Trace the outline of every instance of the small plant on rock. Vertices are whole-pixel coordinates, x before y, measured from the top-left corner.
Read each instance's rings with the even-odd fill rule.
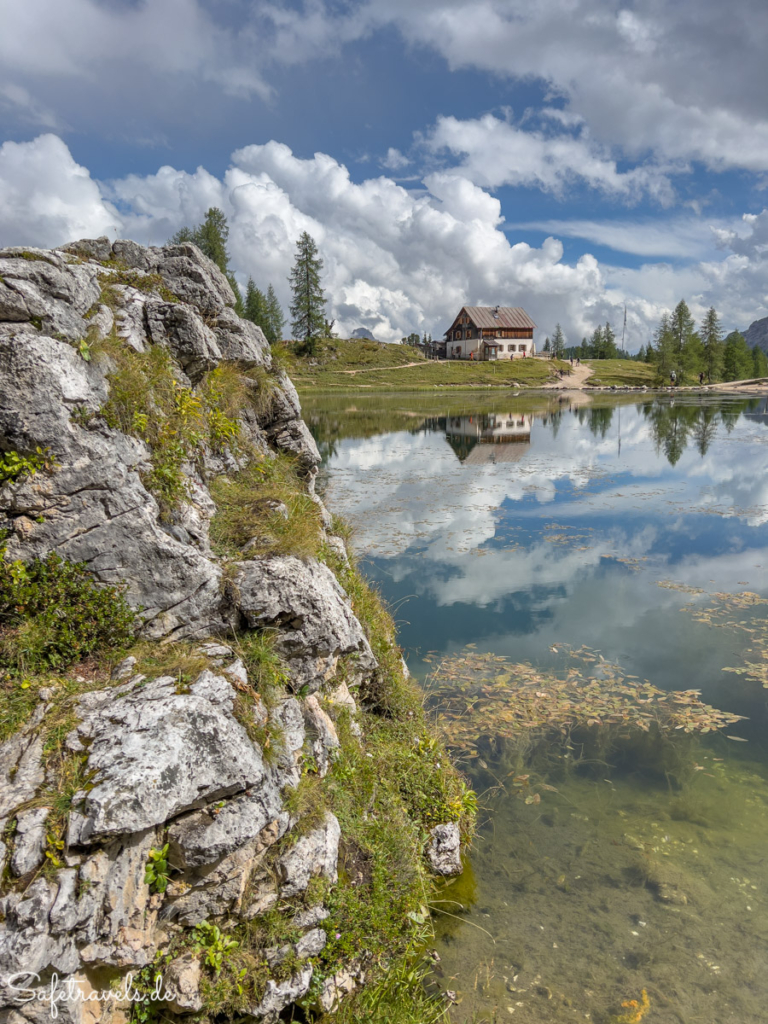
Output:
[[[168,869],[169,871],[168,856],[169,845],[166,843],[161,849],[154,848],[150,849],[147,862],[144,881],[155,892],[163,894],[166,890],[169,882]]]
[[[197,925],[194,930],[194,937],[197,943],[196,951],[205,951],[205,963],[213,969],[214,973],[218,974],[222,969],[225,960],[239,948],[240,944],[237,940],[227,937],[217,926],[205,921]],[[242,974],[238,977],[242,978]]]
[[[19,479],[33,476],[40,470],[50,471],[55,466],[47,448],[43,449],[38,446],[33,454],[23,455],[17,451],[12,450],[0,454],[0,485],[9,481],[14,482]]]
[[[0,666],[17,675],[50,668],[60,669],[98,651],[120,651],[133,640],[134,613],[126,603],[123,586],[98,586],[84,563],[67,562],[54,553],[42,560],[3,562],[4,548],[0,548]]]

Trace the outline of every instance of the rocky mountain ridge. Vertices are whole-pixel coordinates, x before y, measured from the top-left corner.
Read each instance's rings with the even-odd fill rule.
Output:
[[[753,349],[756,345],[768,354],[768,317],[753,321],[748,328],[743,333],[748,345]]]
[[[234,314],[231,287],[216,266],[190,244],[153,248],[103,238],[52,249],[0,249],[0,524],[6,571],[23,581],[30,567],[77,563],[131,605],[141,646],[106,674],[95,662],[27,678],[23,653],[0,669],[7,695],[32,699],[0,750],[3,881],[0,900],[0,1018],[13,1024],[57,1016],[73,1024],[152,1019],[120,985],[141,976],[145,994],[157,983],[165,990],[162,1013],[275,1020],[287,1005],[303,1000],[307,1012],[328,1015],[374,966],[362,948],[347,952],[340,930],[332,940],[322,922],[350,931],[348,887],[358,885],[359,899],[379,899],[375,858],[405,840],[402,933],[407,934],[407,901],[422,887],[422,849],[439,875],[458,872],[464,788],[424,726],[418,700],[411,700],[394,633],[350,563],[343,540],[314,488],[319,456],[290,380],[276,365],[261,330]],[[399,833],[381,832],[375,801],[384,801]],[[389,761],[419,775],[419,788],[387,774]],[[93,999],[51,996],[51,978]],[[23,630],[23,608],[6,615],[5,630]],[[381,776],[364,793],[370,758]],[[29,999],[18,991],[41,984],[45,994]]]

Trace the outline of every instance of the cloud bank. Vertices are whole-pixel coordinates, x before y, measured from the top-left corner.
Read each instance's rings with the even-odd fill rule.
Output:
[[[606,318],[621,322],[626,301],[630,334],[636,345],[645,342],[661,312],[685,295],[699,316],[712,303],[739,326],[767,312],[766,266],[768,211],[730,226],[716,225],[716,241],[724,255],[681,268],[649,263],[636,271],[612,267],[587,254],[571,264],[564,261],[562,242],[550,236],[538,247],[514,240],[514,231],[506,231],[499,200],[456,169],[432,172],[418,190],[409,190],[385,175],[354,183],[346,167],[325,153],[299,160],[286,145],[274,141],[237,150],[221,179],[200,166],[193,174],[167,165],[150,175],[132,175],[102,184],[74,161],[64,141],[51,133],[27,143],[5,143],[0,149],[0,243],[52,246],[86,235],[126,236],[148,244],[161,244],[182,225],[200,222],[209,206],[220,206],[229,218],[231,261],[243,285],[250,274],[263,287],[272,282],[285,306],[288,300],[287,281],[298,235],[306,230],[316,239],[325,262],[324,283],[332,313],[343,335],[362,325],[383,341],[393,341],[413,330],[441,333],[462,303],[522,305],[539,325],[542,339],[559,321],[573,342]]]

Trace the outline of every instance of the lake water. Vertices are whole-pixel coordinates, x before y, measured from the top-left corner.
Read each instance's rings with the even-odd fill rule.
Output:
[[[520,751],[495,743],[492,727],[461,751],[464,767],[481,799],[480,828],[462,877],[447,884],[435,908],[439,957],[434,984],[455,994],[451,1018],[463,1021],[569,1022],[578,1020],[761,1024],[768,1020],[768,428],[768,402],[698,397],[466,395],[306,397],[303,410],[324,455],[322,481],[330,506],[351,523],[360,563],[394,611],[409,668],[430,695],[451,690],[452,668],[472,672],[485,655],[526,666],[546,681],[574,668],[600,679],[607,665],[666,690],[699,690],[710,705],[748,717],[720,734],[692,742],[683,737],[675,765],[618,756],[573,766],[561,750],[527,770]]]

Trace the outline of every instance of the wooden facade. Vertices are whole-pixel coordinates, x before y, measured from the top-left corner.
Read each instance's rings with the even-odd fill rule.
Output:
[[[536,354],[533,333],[536,325],[520,307],[469,307],[465,306],[460,310],[450,328],[445,332],[446,344],[446,357],[469,360],[489,360],[523,358]]]

